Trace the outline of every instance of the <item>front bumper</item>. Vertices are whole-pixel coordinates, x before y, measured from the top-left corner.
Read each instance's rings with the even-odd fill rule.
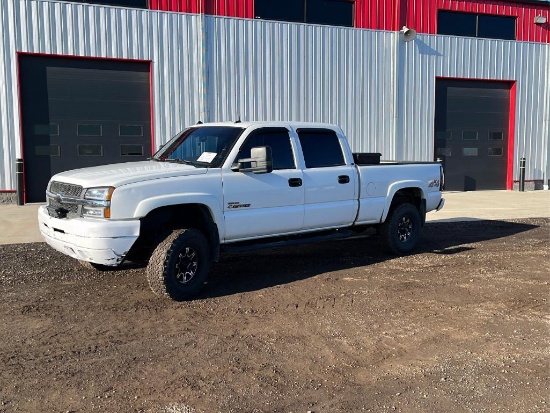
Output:
[[[75,218],[71,219],[61,219],[50,216],[45,206],[41,206],[38,211],[38,219],[40,232],[46,242],[57,251],[77,259],[109,266],[116,266],[120,264],[131,247],[139,236],[140,220],[117,221],[96,219]]]

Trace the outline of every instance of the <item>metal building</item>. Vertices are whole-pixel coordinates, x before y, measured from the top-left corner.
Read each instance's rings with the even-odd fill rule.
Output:
[[[24,160],[23,187],[25,202],[43,202],[45,186],[51,174],[72,168],[146,158],[180,129],[197,121],[254,120],[289,120],[333,122],[342,126],[355,151],[380,151],[385,159],[414,160],[443,160],[446,169],[448,190],[513,189],[517,186],[520,158],[525,157],[527,188],[547,188],[549,176],[550,102],[550,3],[542,0],[488,1],[446,0],[280,0],[116,0],[110,1],[4,0],[0,2],[0,202],[15,202],[17,186],[16,159]]]

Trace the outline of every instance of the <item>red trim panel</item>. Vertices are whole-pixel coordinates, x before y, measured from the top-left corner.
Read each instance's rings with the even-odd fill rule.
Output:
[[[515,81],[511,83],[510,92],[510,111],[509,115],[508,148],[507,172],[506,187],[507,190],[512,190],[513,188],[514,157],[515,127],[516,99],[516,83]]]
[[[201,14],[203,13],[211,15],[245,18],[254,18],[254,0],[150,0],[150,9],[155,10]]]
[[[394,31],[400,30],[403,25],[413,28],[420,33],[437,34],[437,9],[517,17],[517,40],[535,42],[550,43],[550,5],[521,3],[512,1],[492,0],[480,1],[460,0],[355,0],[354,25],[359,28]],[[178,12],[193,13],[203,13],[211,15],[245,18],[254,18],[254,0],[150,0],[150,9]],[[534,24],[534,18],[539,15],[545,16],[548,21],[544,24]]]
[[[477,1],[459,0],[406,0],[401,2],[401,13],[405,15],[406,26],[416,29],[419,33],[437,34],[437,10],[446,10],[517,17],[517,29],[516,33],[518,41],[524,41],[550,43],[550,5],[517,3],[509,1],[503,1],[489,0],[481,2]],[[534,24],[534,18],[539,15],[545,16],[547,20],[546,24]],[[433,6],[436,1],[437,7]]]
[[[154,110],[154,93],[153,78],[154,80],[153,73],[154,68],[151,60],[150,65],[149,73],[150,81],[150,122],[151,132],[150,130],[151,136],[151,155],[154,155],[155,151],[155,145]]]
[[[355,0],[355,27],[360,28],[383,30],[399,30],[400,26],[400,18],[399,14],[406,2],[406,0],[387,0],[383,1],[361,0]]]

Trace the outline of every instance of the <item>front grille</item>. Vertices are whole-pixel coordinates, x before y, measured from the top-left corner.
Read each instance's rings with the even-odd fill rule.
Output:
[[[62,215],[66,214],[65,217],[70,219],[80,216],[80,205],[60,203],[56,198],[48,197],[48,212],[51,217],[59,217],[58,212],[55,211],[61,211]],[[49,192],[55,195],[59,195],[67,197],[77,198],[81,196],[83,190],[82,186],[53,181],[51,184]]]
[[[75,197],[79,197],[81,194],[83,189],[82,186],[70,184],[55,181],[50,184],[50,192],[54,194],[59,194],[63,196]]]
[[[78,214],[78,210],[79,206],[78,205],[70,204],[63,204],[54,199],[50,198],[48,200],[48,206],[54,209],[61,208],[62,208],[68,211],[68,215],[71,214]]]

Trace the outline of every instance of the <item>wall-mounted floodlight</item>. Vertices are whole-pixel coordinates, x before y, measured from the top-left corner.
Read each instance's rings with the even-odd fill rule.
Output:
[[[413,40],[416,36],[417,33],[416,30],[408,28],[407,26],[403,26],[403,27],[400,32],[402,33],[402,37],[404,42],[409,42]]]
[[[537,15],[536,17],[535,15],[534,22],[536,24],[544,24],[548,21],[547,17],[541,15]]]

